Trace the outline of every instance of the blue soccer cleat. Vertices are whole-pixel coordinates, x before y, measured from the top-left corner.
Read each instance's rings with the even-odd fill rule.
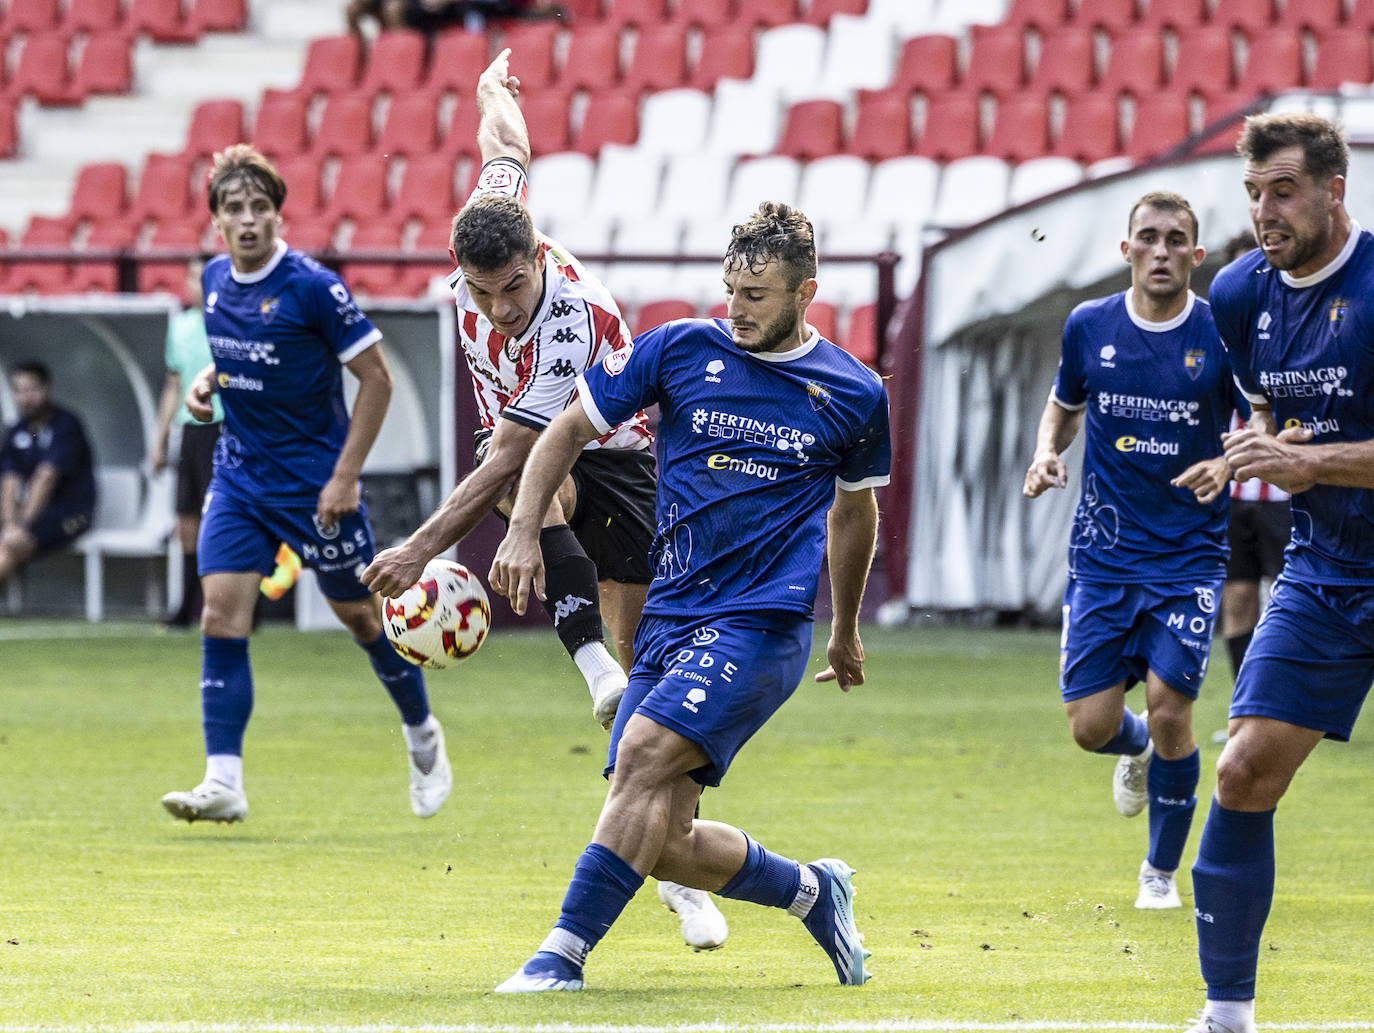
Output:
[[[562,956],[541,950],[535,954],[511,977],[494,989],[498,993],[529,993],[568,990],[580,990],[584,988],[582,968]]]
[[[855,870],[840,859],[820,859],[807,865],[817,874],[819,882],[818,897],[803,924],[831,959],[841,985],[863,985],[871,976],[863,964],[872,953],[864,948],[852,914],[853,887],[851,878]]]

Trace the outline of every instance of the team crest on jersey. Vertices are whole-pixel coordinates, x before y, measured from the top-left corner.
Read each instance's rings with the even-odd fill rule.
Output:
[[[479,191],[501,191],[509,189],[514,181],[511,169],[499,164],[493,164],[482,170],[477,186]]]
[[[620,348],[606,356],[603,360],[603,367],[608,375],[617,376],[624,370],[631,356],[633,349],[633,343],[626,343]]]
[[[1335,298],[1331,301],[1328,312],[1329,325],[1333,336],[1338,336],[1349,311],[1350,303],[1348,299]]]
[[[813,411],[819,411],[827,406],[831,400],[831,394],[827,388],[814,382],[808,381],[806,388],[808,399]]]
[[[1190,379],[1196,380],[1204,369],[1206,356],[1203,350],[1190,350],[1184,353],[1184,367]]]
[[[272,297],[263,300],[259,306],[259,314],[264,323],[271,322],[280,309],[280,299],[276,297]]]

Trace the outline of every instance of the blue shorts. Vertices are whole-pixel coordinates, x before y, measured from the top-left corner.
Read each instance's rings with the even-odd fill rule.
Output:
[[[92,524],[92,512],[88,509],[77,509],[64,506],[50,506],[40,512],[28,530],[34,541],[34,554],[38,555],[49,552],[69,544],[90,528]]]
[[[321,529],[315,520],[315,506],[264,506],[240,499],[213,486],[206,496],[198,540],[199,575],[223,572],[256,572],[265,577],[274,572],[279,544],[284,542],[297,552],[305,566],[315,570],[321,593],[330,600],[345,602],[366,598],[372,593],[358,578],[376,553],[365,505],[341,518],[336,526]]]
[[[1065,703],[1099,693],[1125,681],[1128,689],[1153,670],[1168,686],[1195,701],[1205,675],[1223,579],[1219,576],[1184,588],[1185,582],[1173,585],[1115,584],[1092,583],[1070,578],[1064,596],[1060,662],[1060,695]]]
[[[700,745],[711,763],[689,773],[696,782],[717,787],[736,754],[794,692],[805,672],[812,643],[812,620],[796,613],[774,612],[725,615],[703,624],[700,620],[643,616],[635,633],[635,660],[627,688],[611,732],[606,775],[614,769],[619,740],[631,715],[638,713]]]
[[[1276,581],[1238,675],[1230,709],[1230,717],[1261,716],[1324,732],[1327,738],[1347,741],[1374,679],[1374,588],[1301,584],[1282,575]]]

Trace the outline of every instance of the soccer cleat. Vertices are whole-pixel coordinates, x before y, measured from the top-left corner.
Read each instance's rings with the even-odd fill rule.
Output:
[[[1148,765],[1153,753],[1153,743],[1148,741],[1145,750],[1137,755],[1121,755],[1114,770],[1113,785],[1113,799],[1118,812],[1125,817],[1134,817],[1144,809],[1148,800],[1147,779]]]
[[[192,823],[198,820],[228,823],[242,821],[247,814],[248,808],[245,794],[223,783],[208,779],[189,791],[176,791],[166,794],[162,799],[162,805],[173,817]]]
[[[1138,909],[1155,910],[1171,909],[1181,907],[1181,903],[1173,874],[1154,868],[1147,861],[1142,861],[1138,877],[1139,885],[1138,895],[1134,906]]]
[[[434,815],[449,796],[452,786],[452,770],[446,752],[443,730],[435,719],[434,754],[428,772],[423,770],[414,751],[408,751],[410,775],[410,795],[412,810],[418,817],[427,818]]]
[[[863,937],[857,930],[852,914],[853,887],[852,882],[853,869],[840,859],[822,859],[809,863],[819,879],[818,896],[803,924],[831,959],[841,985],[861,985],[871,978],[863,963],[872,954],[862,946]]]
[[[593,693],[593,716],[608,732],[613,725],[619,705],[627,687],[627,680],[624,672],[618,669],[607,673],[598,678]]]
[[[584,988],[582,969],[562,956],[550,952],[540,951],[535,954],[512,976],[494,989],[498,993],[527,993],[580,990]]]
[[[1257,1033],[1254,1024],[1236,1027],[1221,1022],[1214,1018],[1203,1015],[1184,1033]]]
[[[660,880],[658,884],[658,897],[665,907],[679,916],[684,943],[698,951],[713,950],[723,945],[728,936],[728,923],[707,892]]]

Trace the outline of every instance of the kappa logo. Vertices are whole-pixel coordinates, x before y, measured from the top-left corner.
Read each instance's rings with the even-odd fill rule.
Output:
[[[703,688],[695,687],[688,691],[682,704],[684,708],[695,714],[699,712],[699,706],[706,700],[707,694]]]
[[[591,601],[583,597],[578,597],[570,593],[555,604],[553,618],[555,627],[559,626],[566,618],[577,612],[593,605]]]
[[[725,363],[721,360],[717,359],[707,363],[706,370],[705,382],[712,383],[722,383],[720,375],[725,368]]]
[[[575,306],[571,303],[561,300],[556,300],[551,304],[549,312],[551,318],[564,318],[571,314],[575,311]]]
[[[575,369],[571,361],[566,358],[560,358],[551,365],[548,369],[548,373],[553,376],[560,377],[569,377],[575,375]]]
[[[551,339],[553,343],[560,343],[579,342],[582,340],[575,330],[570,327],[564,327],[558,329],[553,335]]]

